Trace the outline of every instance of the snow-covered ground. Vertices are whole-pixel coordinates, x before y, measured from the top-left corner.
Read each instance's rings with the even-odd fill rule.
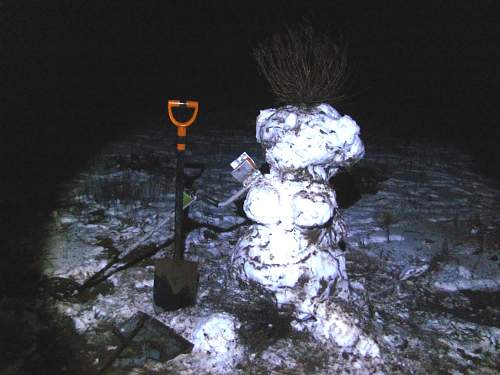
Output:
[[[373,137],[365,139],[366,157],[350,171],[362,198],[342,211],[348,230],[346,255],[351,294],[351,302],[338,301],[334,307],[356,317],[359,325],[380,347],[380,358],[365,358],[347,350],[317,342],[307,333],[294,331],[287,311],[278,311],[262,291],[246,289],[230,277],[230,258],[247,222],[239,203],[218,209],[204,201],[203,194],[221,200],[240,189],[239,183],[231,177],[229,163],[245,150],[258,164],[264,162],[260,146],[255,140],[255,117],[233,119],[241,122],[228,132],[229,117],[220,114],[194,125],[188,132],[188,163],[204,166],[201,175],[196,178],[196,167],[187,168],[192,177],[192,187],[201,197],[190,206],[186,258],[200,262],[200,288],[197,306],[173,312],[160,312],[152,304],[154,260],[172,254],[175,154],[172,138],[174,130],[153,122],[108,146],[67,186],[59,208],[54,211],[50,234],[46,242],[44,264],[46,277],[53,278],[48,284],[55,310],[72,318],[75,327],[86,339],[90,356],[95,358],[94,366],[97,370],[116,348],[110,332],[139,311],[152,315],[194,344],[193,352],[163,363],[149,359],[136,371],[188,374],[264,374],[419,373],[472,373],[495,374],[499,367],[500,321],[499,295],[500,291],[500,191],[494,182],[476,172],[472,158],[451,147]],[[68,279],[81,284],[112,261],[135,249],[154,249],[154,245],[161,246],[156,255],[118,272],[79,296],[61,296],[61,287],[72,283]],[[115,368],[116,373],[135,373],[128,362],[129,369]],[[216,129],[214,125],[220,121],[227,122]]]

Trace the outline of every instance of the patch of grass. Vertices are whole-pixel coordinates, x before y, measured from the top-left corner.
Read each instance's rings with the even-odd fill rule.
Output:
[[[87,198],[105,206],[110,206],[118,204],[132,205],[138,202],[145,203],[161,201],[163,196],[169,193],[167,182],[160,176],[151,175],[146,177],[135,175],[135,172],[128,171],[112,175],[99,175],[97,174],[89,176],[84,183],[83,189],[83,195]]]
[[[445,238],[442,244],[440,249],[437,253],[433,255],[429,262],[429,272],[436,272],[445,264],[449,263],[452,258],[453,248],[450,252],[450,244],[447,238]]]
[[[124,171],[128,170],[150,172],[148,173],[156,172],[160,170],[162,166],[162,162],[159,156],[153,154],[139,155],[131,152],[129,156],[120,155],[116,158],[116,162],[118,165],[119,170]]]
[[[390,229],[393,224],[397,223],[398,219],[397,218],[394,214],[389,211],[384,211],[379,214],[379,215],[377,219],[378,224],[383,228],[386,234],[387,243],[388,242],[390,242]]]

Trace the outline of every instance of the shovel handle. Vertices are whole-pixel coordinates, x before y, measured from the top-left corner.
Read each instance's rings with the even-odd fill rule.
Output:
[[[168,100],[168,114],[171,121],[178,129],[178,133],[182,129],[185,133],[185,128],[186,128],[193,124],[196,118],[198,113],[199,105],[198,101],[186,100],[188,101],[172,100]],[[173,114],[172,109],[178,107],[182,107],[181,106],[192,109],[194,110],[191,118],[184,122],[178,121]]]

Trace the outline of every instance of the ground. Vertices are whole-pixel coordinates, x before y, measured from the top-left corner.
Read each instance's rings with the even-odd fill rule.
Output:
[[[497,373],[500,365],[498,354],[500,339],[500,189],[497,183],[477,170],[474,158],[451,146],[441,144],[364,134],[361,123],[361,134],[366,146],[366,157],[348,172],[350,178],[333,180],[349,232],[345,247],[352,301],[337,303],[356,318],[360,327],[377,342],[381,350],[381,358],[363,358],[348,350],[316,342],[306,334],[293,332],[287,312],[277,311],[269,297],[239,285],[230,276],[230,258],[237,239],[248,223],[239,203],[223,208],[215,208],[205,201],[205,195],[221,200],[241,188],[231,176],[229,163],[245,151],[261,165],[264,161],[260,147],[255,140],[255,118],[250,114],[213,113],[188,131],[187,184],[200,197],[190,206],[186,223],[186,258],[200,262],[200,290],[196,307],[170,312],[158,311],[152,304],[154,259],[172,256],[175,155],[172,129],[156,120],[144,121],[143,127],[110,144],[63,187],[61,196],[46,232],[43,262],[45,281],[40,291],[49,309],[58,319],[57,330],[81,349],[79,361],[91,372],[97,372],[118,347],[113,332],[139,311],[152,315],[188,340],[196,340],[194,332],[201,321],[215,313],[227,313],[240,322],[234,353],[239,360],[231,362],[231,351],[224,361],[212,361],[206,353],[184,354],[164,363],[150,359],[139,362],[116,361],[110,367],[110,373],[156,373],[203,374],[228,372],[236,374],[429,373]],[[75,297],[69,291],[117,260],[91,288]],[[131,259],[136,261],[129,268],[124,264]]]

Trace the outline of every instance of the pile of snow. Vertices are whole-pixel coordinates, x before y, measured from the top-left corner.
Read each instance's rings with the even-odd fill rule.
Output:
[[[358,326],[355,320],[334,303],[331,301],[323,301],[319,303],[310,304],[306,300],[302,307],[302,311],[309,310],[311,314],[316,319],[309,319],[302,321],[298,321],[293,324],[294,328],[300,331],[306,330],[312,334],[317,340],[324,342],[332,342],[341,347],[354,349],[358,353],[364,356],[375,357],[380,357],[380,349],[373,339],[364,334]]]
[[[244,357],[244,348],[239,341],[237,331],[240,325],[237,319],[226,313],[215,313],[201,320],[196,327],[192,335],[191,340],[194,344],[193,353],[202,353],[208,356],[205,358],[216,373],[221,373],[232,370]]]

